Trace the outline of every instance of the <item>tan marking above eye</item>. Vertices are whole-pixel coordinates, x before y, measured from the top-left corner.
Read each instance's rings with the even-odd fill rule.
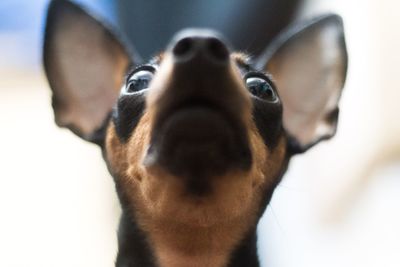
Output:
[[[232,59],[240,64],[245,65],[247,65],[249,61],[249,56],[243,53],[240,53],[236,52],[238,53],[233,53],[231,56]]]

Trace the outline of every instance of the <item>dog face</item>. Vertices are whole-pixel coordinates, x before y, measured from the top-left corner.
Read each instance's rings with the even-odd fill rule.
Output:
[[[294,27],[281,34],[257,60],[251,60],[245,55],[233,52],[219,34],[211,31],[195,29],[182,31],[176,35],[163,53],[144,63],[106,26],[72,3],[58,0],[51,3],[48,16],[44,51],[45,70],[53,93],[53,105],[57,124],[70,129],[79,136],[100,145],[110,172],[114,177],[122,204],[139,223],[144,231],[158,238],[160,229],[197,229],[201,228],[230,229],[227,244],[233,244],[256,225],[282,176],[292,155],[303,152],[315,144],[334,135],[338,116],[338,102],[345,79],[347,59],[341,19],[334,15],[324,16]]]
[[[286,158],[286,136],[282,126],[282,106],[270,80],[265,74],[251,70],[242,55],[230,54],[225,45],[212,34],[192,31],[180,39],[162,56],[145,65],[140,66],[128,75],[106,135],[105,153],[111,171],[118,181],[124,184],[125,194],[129,201],[138,205],[135,210],[140,209],[149,212],[153,218],[173,218],[182,223],[206,226],[243,216],[249,217],[250,210],[253,218],[258,211],[263,192],[274,185],[279,177]],[[270,115],[263,121],[268,124],[270,131],[265,135],[267,142],[260,133],[253,116],[258,116],[252,106],[255,101],[262,102],[262,109]],[[212,52],[207,50],[208,42],[217,42],[225,52],[223,58],[212,57]],[[193,51],[188,51],[181,55],[175,51],[182,42],[193,42]],[[132,111],[131,107],[140,102],[142,108]],[[128,122],[137,121],[127,129]],[[249,93],[249,89],[254,90],[253,94]]]

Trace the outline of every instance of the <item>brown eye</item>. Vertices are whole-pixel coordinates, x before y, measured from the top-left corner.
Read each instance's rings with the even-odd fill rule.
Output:
[[[250,92],[254,95],[266,101],[274,103],[278,101],[278,97],[271,85],[264,79],[260,77],[250,77],[246,79],[246,85]]]
[[[151,81],[154,75],[153,72],[146,70],[140,70],[132,75],[129,80],[126,86],[126,92],[128,93],[132,93],[140,91],[148,88]]]

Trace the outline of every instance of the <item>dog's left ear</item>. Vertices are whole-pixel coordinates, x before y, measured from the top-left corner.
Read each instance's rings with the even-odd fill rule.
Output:
[[[327,15],[312,20],[304,24],[292,26],[275,40],[257,62],[257,67],[271,74],[276,84],[283,106],[283,124],[291,139],[291,148],[294,153],[303,152],[321,140],[330,138],[335,134],[338,117],[338,103],[345,80],[347,68],[347,55],[342,20],[338,15]]]
[[[132,53],[117,35],[113,29],[78,5],[68,0],[52,0],[49,6],[46,26],[44,46],[44,65],[46,74],[53,93],[53,106],[57,125],[68,128],[83,139],[100,144],[103,138],[104,125],[119,95],[128,66],[137,63],[138,57],[132,57]]]

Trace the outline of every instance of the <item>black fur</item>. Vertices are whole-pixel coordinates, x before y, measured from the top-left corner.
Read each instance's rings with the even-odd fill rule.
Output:
[[[236,250],[234,252],[227,267],[259,267],[260,265],[258,260],[257,249],[257,240],[256,229],[253,229],[248,235],[240,244]]]
[[[112,118],[117,134],[122,142],[126,142],[130,137],[132,133],[139,121],[142,115],[145,108],[145,104],[146,90],[145,90],[132,94],[125,94],[120,97],[114,109],[112,114]]]
[[[155,258],[146,239],[146,235],[142,231],[137,225],[132,217],[128,213],[125,208],[121,217],[120,222],[118,233],[118,243],[119,249],[116,262],[116,267],[156,267]]]
[[[259,132],[268,148],[272,150],[278,145],[279,137],[283,134],[282,117],[282,105],[279,103],[270,103],[263,100],[257,97],[252,97],[253,103],[253,118],[259,131]]]

